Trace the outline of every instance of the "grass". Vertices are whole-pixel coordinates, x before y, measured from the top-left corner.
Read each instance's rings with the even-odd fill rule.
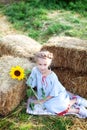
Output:
[[[87,39],[87,20],[86,3],[85,5],[81,7],[80,4],[73,5],[75,4],[71,3],[70,2],[71,6],[67,7],[69,8],[63,8],[61,4],[61,3],[57,5],[58,4],[53,3],[52,4],[50,0],[47,0],[51,3],[46,4],[43,0],[42,3],[37,3],[41,0],[33,0],[25,1],[27,2],[22,1],[18,3],[14,3],[6,5],[0,5],[0,11],[5,14],[8,18],[8,19],[12,24],[14,28],[21,31],[36,40],[42,44],[47,41],[50,37],[55,36],[66,36],[77,37],[83,39]],[[66,117],[46,116],[35,116],[26,114],[26,110],[24,104],[24,102],[22,102],[12,113],[5,117],[0,117],[0,130],[52,130],[71,130],[71,127],[77,122],[73,122],[74,120],[72,116]],[[83,128],[81,123],[81,125],[78,125],[77,126],[78,128],[77,129]],[[75,118],[78,123],[79,124],[80,121],[79,121]],[[64,7],[66,6],[65,2],[64,4]],[[73,128],[76,129],[76,126]],[[86,130],[85,127],[84,130]],[[79,9],[80,7],[80,11]]]
[[[60,11],[57,12],[59,13],[52,12],[56,15],[53,15],[55,16],[50,18],[56,23],[62,26],[58,26],[57,25],[56,30],[60,32],[59,33],[59,35],[58,33],[57,31],[56,33],[55,31],[55,35],[72,36],[70,37],[77,37],[83,39],[87,39],[87,24],[86,17],[84,17],[77,13],[70,11],[66,11],[62,10],[62,12]],[[53,29],[53,26],[52,27]]]
[[[66,130],[66,128],[70,128],[71,125],[72,127],[73,123],[73,122],[71,118],[69,117],[63,117],[47,116],[36,116],[25,114],[25,109],[24,107],[20,105],[14,112],[9,115],[7,116],[9,117],[0,118],[0,130],[52,130],[50,129],[55,130]]]
[[[28,2],[23,1],[16,3],[15,3],[2,7],[3,13],[8,16],[8,20],[14,25],[12,26],[18,30],[20,30],[25,33],[29,36],[41,43],[41,44],[47,41],[50,37],[55,35],[60,36],[66,36],[77,37],[83,39],[87,39],[87,17],[86,6],[83,5],[81,6],[81,1],[80,3],[75,5],[72,3],[70,3],[71,6],[64,9],[61,4],[55,4],[55,0],[54,3],[47,1],[49,2],[48,5],[44,1],[40,2],[40,0],[36,0],[31,1],[31,0]],[[79,12],[80,5],[81,7],[82,9],[81,8]],[[76,7],[77,5],[77,9]]]

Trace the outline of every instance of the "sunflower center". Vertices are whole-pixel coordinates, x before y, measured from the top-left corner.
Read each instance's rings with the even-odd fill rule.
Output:
[[[17,70],[13,73],[17,76],[20,76],[21,72]]]

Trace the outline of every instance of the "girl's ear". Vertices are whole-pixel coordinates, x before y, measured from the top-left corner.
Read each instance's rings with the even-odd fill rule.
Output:
[[[51,65],[49,65],[48,67],[49,71],[51,69]]]
[[[52,66],[52,60],[50,58],[50,62],[48,68],[50,70]]]
[[[54,68],[54,66],[52,62],[48,67],[48,69],[49,69],[53,70]]]

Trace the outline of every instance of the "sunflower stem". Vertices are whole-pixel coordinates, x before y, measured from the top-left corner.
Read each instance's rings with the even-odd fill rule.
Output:
[[[29,86],[32,91],[37,99],[38,99],[38,97],[36,93],[32,87],[30,86]]]

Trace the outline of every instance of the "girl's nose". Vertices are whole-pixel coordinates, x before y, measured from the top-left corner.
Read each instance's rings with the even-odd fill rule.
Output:
[[[43,69],[44,69],[44,66],[40,67]]]

